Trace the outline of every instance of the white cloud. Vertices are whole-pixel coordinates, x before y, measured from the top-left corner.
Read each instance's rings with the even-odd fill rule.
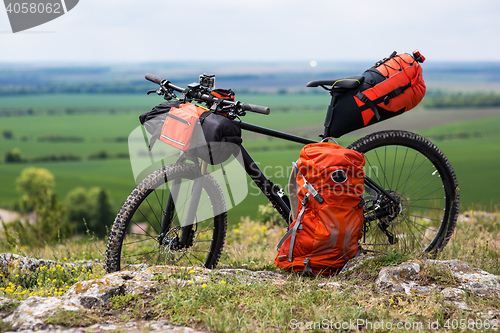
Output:
[[[395,50],[406,53],[418,47],[427,57],[442,60],[500,60],[500,45],[496,42],[500,27],[498,16],[500,4],[497,0],[477,0],[473,2],[442,1],[353,0],[349,1],[329,0],[295,1],[275,0],[236,1],[214,0],[210,1],[120,0],[83,0],[71,11],[57,19],[23,34],[0,34],[0,61],[60,60],[71,61],[151,61],[188,60],[352,60],[378,59]],[[0,10],[0,30],[9,30],[5,13]],[[35,31],[54,31],[43,34]]]

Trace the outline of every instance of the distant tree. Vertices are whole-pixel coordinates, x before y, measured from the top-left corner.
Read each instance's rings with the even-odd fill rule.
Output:
[[[79,187],[69,192],[65,200],[68,221],[73,225],[77,233],[84,234],[88,231],[93,234],[99,237],[105,236],[108,229],[111,225],[114,219],[114,213],[110,202],[108,193],[102,188],[98,187],[94,187],[87,191],[86,189]]]
[[[5,154],[4,161],[7,163],[15,163],[22,162],[23,160],[22,154],[20,149],[18,148],[13,148],[13,149],[9,151]]]
[[[102,188],[98,187],[94,187],[89,190],[88,197],[88,201],[91,207],[90,211],[91,213],[89,224],[90,230],[94,232],[98,236],[105,236],[108,229],[112,224],[116,213],[113,212],[111,203],[109,197],[108,193]]]
[[[90,213],[89,211],[88,194],[86,189],[82,187],[77,187],[70,191],[67,195],[64,202],[66,209],[67,214],[66,215],[68,220],[74,227],[75,231],[79,234],[84,234],[87,229],[85,225],[84,221],[89,221]]]
[[[52,190],[55,185],[54,177],[52,173],[46,169],[30,167],[23,170],[20,175],[16,180],[17,189],[22,195],[19,205],[20,208],[26,215],[23,223],[13,224],[4,229],[5,239],[16,240],[15,245],[9,241],[9,244],[17,246],[18,245],[33,247],[40,247],[64,239],[69,236],[71,232],[69,224],[66,223],[64,217],[64,211],[55,194]]]
[[[30,207],[41,200],[42,200],[51,195],[53,187],[55,186],[55,182],[53,174],[49,170],[41,168],[30,167],[23,170],[16,181],[16,186],[18,191],[24,194],[24,197]]]
[[[92,160],[95,159],[107,159],[109,156],[108,152],[104,150],[101,150],[95,153],[90,154],[88,158]]]
[[[11,130],[7,130],[7,129],[2,131],[2,135],[4,139],[9,140],[13,138],[13,132]]]

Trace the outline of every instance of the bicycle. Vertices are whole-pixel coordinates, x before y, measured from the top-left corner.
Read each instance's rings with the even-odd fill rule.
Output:
[[[366,169],[363,236],[359,244],[363,249],[380,252],[387,251],[391,248],[404,252],[416,251],[422,254],[432,254],[441,250],[448,242],[455,228],[459,206],[459,194],[457,181],[452,166],[444,154],[429,140],[411,132],[396,130],[388,130],[367,135],[346,147],[364,153],[366,160]],[[210,269],[218,264],[225,240],[227,225],[226,201],[221,187],[207,169],[207,163],[189,153],[183,153],[174,164],[164,166],[143,179],[126,199],[114,222],[109,235],[106,252],[106,270],[110,272],[147,265],[166,264],[185,266],[201,265]],[[240,121],[247,111],[269,115],[270,109],[266,107],[221,99],[210,94],[211,85],[201,80],[201,84],[191,84],[186,89],[151,74],[147,74],[146,79],[159,85],[159,90],[151,90],[169,100],[176,98],[175,92],[180,93],[182,102],[196,102],[211,105],[212,112],[223,113],[234,121],[239,121],[240,129],[306,145],[317,141]],[[245,148],[241,146],[241,163],[249,176],[271,203],[274,208],[289,225],[293,220],[289,199],[282,189],[267,178]],[[320,86],[327,90],[342,88],[343,83],[352,86],[352,81],[338,80],[311,81],[307,86],[316,87]],[[181,184],[189,184],[182,200],[176,200],[179,194],[174,191]],[[197,216],[198,211],[210,211],[208,220]],[[182,216],[178,212],[187,207],[187,213]]]

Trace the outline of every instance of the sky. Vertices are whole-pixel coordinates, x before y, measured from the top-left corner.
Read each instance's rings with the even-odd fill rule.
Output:
[[[251,0],[247,1],[203,0],[173,1],[165,0],[81,0],[75,7],[59,18],[24,32],[12,33],[5,8],[0,6],[0,62],[99,62],[240,61],[316,61],[318,65],[325,61],[355,61],[376,60],[388,55],[393,51],[410,52],[417,48],[429,59],[440,61],[500,61],[500,0],[457,1],[453,0],[417,0],[413,1],[391,0]]]

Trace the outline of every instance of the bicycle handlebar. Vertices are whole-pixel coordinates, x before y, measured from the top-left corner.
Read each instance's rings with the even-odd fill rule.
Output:
[[[270,112],[270,108],[268,107],[257,105],[245,103],[241,103],[242,109],[246,111],[251,111],[257,113],[268,115]]]
[[[238,103],[242,110],[247,111],[268,115],[270,112],[270,108],[268,107],[245,103],[229,101],[230,100],[222,100],[212,95],[204,94],[198,91],[191,91],[194,93],[193,98],[201,101],[208,102],[218,102],[226,106],[236,106]],[[152,74],[148,73],[145,76],[146,79],[161,86],[162,87],[166,87],[181,93],[183,93],[187,90],[172,84],[168,81]]]
[[[145,76],[146,79],[150,81],[159,85],[161,85],[164,80],[162,79],[161,78],[149,73],[148,72]]]

